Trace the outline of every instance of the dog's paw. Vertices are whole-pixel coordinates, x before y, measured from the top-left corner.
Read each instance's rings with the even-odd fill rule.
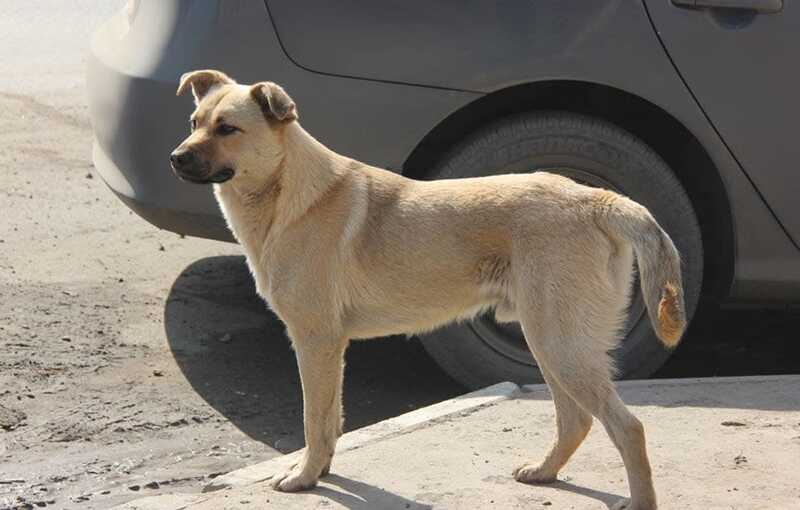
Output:
[[[627,498],[623,498],[614,504],[609,510],[656,510],[656,506],[655,503],[650,504],[640,505],[632,503],[631,499]]]
[[[556,473],[544,471],[540,465],[526,464],[515,469],[512,474],[517,481],[522,483],[537,484],[544,484],[556,482]]]
[[[276,475],[271,481],[271,486],[276,490],[284,492],[295,492],[310,489],[316,486],[319,477],[310,475],[296,467],[289,470],[285,473],[281,475]]]

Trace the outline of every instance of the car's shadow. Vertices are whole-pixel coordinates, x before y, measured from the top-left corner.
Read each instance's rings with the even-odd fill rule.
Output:
[[[175,281],[168,296],[164,319],[167,338],[177,364],[193,388],[213,407],[247,435],[285,453],[303,446],[302,405],[300,385],[295,358],[283,326],[257,295],[243,257],[222,256],[201,259],[187,267]],[[353,343],[348,351],[344,398],[347,430],[359,428],[402,413],[464,393],[464,389],[444,374],[427,355],[417,340],[390,338],[373,341]]]

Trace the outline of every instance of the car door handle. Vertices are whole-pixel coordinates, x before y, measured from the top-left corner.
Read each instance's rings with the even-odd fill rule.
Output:
[[[680,7],[703,9],[721,9],[742,10],[755,11],[755,12],[767,14],[780,12],[783,7],[783,0],[672,0],[673,4]]]

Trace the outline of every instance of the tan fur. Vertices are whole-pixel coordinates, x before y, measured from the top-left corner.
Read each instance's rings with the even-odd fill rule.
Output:
[[[617,508],[652,509],[656,504],[642,425],[625,407],[614,389],[609,351],[616,346],[629,297],[634,253],[639,264],[645,296],[660,337],[673,346],[684,328],[680,265],[675,247],[645,208],[613,192],[581,186],[562,176],[544,173],[419,182],[340,156],[317,141],[297,123],[294,103],[283,97],[275,103],[254,97],[251,87],[234,84],[227,77],[198,95],[197,129],[178,149],[199,150],[210,175],[223,165],[236,169],[234,178],[213,188],[231,229],[243,247],[258,290],[285,324],[297,355],[303,389],[306,450],[297,467],[273,479],[274,487],[288,492],[312,487],[329,467],[342,425],[341,394],[344,352],[350,340],[402,333],[420,333],[492,308],[501,321],[518,321],[552,391],[557,413],[557,440],[544,462],[520,466],[513,475],[522,482],[551,482],[586,435],[595,415],[603,424],[623,457],[633,498]],[[243,130],[231,136],[214,136],[213,127],[220,117]],[[271,85],[259,84],[261,92],[275,90]]]

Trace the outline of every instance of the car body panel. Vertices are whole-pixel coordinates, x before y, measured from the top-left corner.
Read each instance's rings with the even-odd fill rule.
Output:
[[[641,7],[636,0],[609,2],[587,2],[579,0],[564,0],[557,2],[491,2],[472,0],[366,2],[362,0],[341,0],[337,2],[321,2],[314,0],[295,0],[291,2],[267,0],[278,35],[287,54],[299,65],[314,71],[337,75],[484,92],[488,92],[516,84],[536,76],[541,80],[549,75],[585,79],[586,75],[601,76],[608,61],[588,58],[593,54],[618,53],[621,61],[642,56],[629,42],[641,35],[637,31],[648,30]],[[630,31],[618,32],[619,26],[625,26]]]
[[[489,93],[500,93],[510,85],[553,80],[581,80],[625,90],[655,104],[678,120],[699,140],[719,170],[732,208],[735,264],[730,299],[792,299],[800,296],[800,263],[797,252],[681,80],[657,38],[642,3],[632,0],[609,3],[598,12],[578,8],[586,3],[561,1],[558,8],[591,19],[576,20],[574,26],[587,27],[570,50],[549,53],[557,41],[543,42],[535,57],[525,57],[526,47],[518,46],[499,61],[479,60],[478,55],[491,59],[488,51],[479,53],[460,79],[448,59],[440,59],[443,77],[452,71],[448,82],[430,80],[424,73],[408,85],[391,78],[364,78],[376,74],[365,67],[361,77],[347,77],[297,64],[282,49],[265,3],[242,0],[211,2],[142,0],[129,30],[121,13],[95,36],[89,66],[90,110],[95,131],[95,162],[102,177],[127,204],[156,225],[181,233],[230,240],[209,188],[178,182],[169,169],[168,154],[188,133],[187,118],[193,108],[189,96],[177,99],[173,96],[181,73],[198,68],[219,68],[243,82],[271,80],[282,84],[297,102],[301,121],[308,131],[335,150],[361,160],[400,172],[416,147],[439,123]],[[369,40],[371,45],[400,44],[392,38]],[[300,32],[312,38],[314,24],[303,24]],[[394,61],[395,65],[408,69],[413,63]],[[525,23],[508,24],[525,28]]]
[[[756,14],[752,11],[728,11],[679,8],[661,0],[647,0],[648,8],[661,39],[682,76],[714,126],[795,242],[800,241],[800,170],[800,145],[797,141],[796,123],[800,110],[800,69],[797,64],[800,59],[800,5],[786,1],[781,11],[769,14]]]

